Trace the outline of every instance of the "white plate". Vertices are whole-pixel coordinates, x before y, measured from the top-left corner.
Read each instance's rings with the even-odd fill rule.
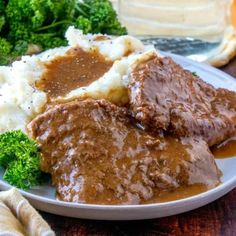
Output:
[[[219,160],[216,161],[219,167],[223,173],[221,185],[213,189],[195,196],[175,201],[163,203],[140,205],[128,205],[124,206],[108,205],[99,205],[87,204],[69,203],[55,200],[55,190],[53,187],[46,185],[35,188],[27,192],[20,190],[23,195],[31,202],[34,207],[41,210],[59,215],[89,219],[110,220],[126,220],[147,219],[168,216],[188,211],[200,207],[209,203],[224,195],[235,187],[236,187],[236,173],[235,169],[236,165],[236,156],[231,158]],[[203,64],[195,62],[181,56],[171,55],[174,60],[185,68],[196,73],[207,82],[216,87],[222,87],[236,91],[236,80],[228,75],[218,70]],[[0,189],[6,190],[12,187],[2,180],[3,170],[0,169]]]

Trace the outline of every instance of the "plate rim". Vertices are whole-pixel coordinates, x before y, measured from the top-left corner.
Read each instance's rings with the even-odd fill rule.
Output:
[[[214,195],[214,193],[220,192],[227,188],[231,190],[236,187],[236,174],[233,178],[223,183],[222,183],[216,187],[208,190],[199,194],[193,195],[193,196],[177,200],[159,203],[140,204],[126,205],[106,205],[98,204],[78,203],[62,201],[45,197],[34,194],[17,188],[17,190],[25,196],[30,199],[39,201],[45,203],[55,204],[59,206],[67,207],[71,208],[87,208],[99,210],[105,210],[108,208],[115,210],[119,209],[130,210],[134,208],[136,209],[139,208],[146,208],[159,207],[172,206],[178,204],[191,202],[193,200],[198,200],[195,198],[200,198],[204,199],[210,195]],[[15,188],[15,187],[1,180],[0,181],[0,189],[2,185],[3,187],[8,189],[13,188]]]

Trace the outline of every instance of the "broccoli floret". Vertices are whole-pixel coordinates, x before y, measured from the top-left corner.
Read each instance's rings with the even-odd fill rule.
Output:
[[[0,38],[0,63],[1,65],[5,65],[9,64],[20,56],[26,53],[26,52],[28,48],[28,43],[25,41],[21,40],[16,42],[14,46],[8,41],[4,38]]]
[[[11,51],[13,47],[10,42],[9,42],[4,38],[0,38],[0,64],[3,65],[7,65],[11,60]]]
[[[73,19],[74,12],[75,0],[60,0],[62,1],[54,0],[9,0],[6,9],[6,14],[10,22],[10,26],[22,24],[26,25],[34,31],[43,26],[49,25],[58,21],[66,19],[71,20]]]
[[[27,23],[30,25],[28,21],[30,17],[33,17],[33,14],[30,1],[26,0],[9,0],[5,11],[7,17],[10,25],[10,27],[14,27],[16,29],[18,25],[19,25],[22,23]]]
[[[0,38],[0,55],[8,55],[11,51],[12,50],[12,46],[10,42],[9,42],[4,38]]]
[[[82,15],[90,20],[92,27],[91,31],[89,32],[96,33],[107,33],[107,34],[111,33],[114,35],[122,35],[127,34],[127,32],[125,28],[121,26],[120,22],[118,20],[117,15],[115,11],[112,6],[111,2],[108,0],[102,0],[104,1],[96,0],[85,0],[81,2],[78,2],[77,10],[79,15]]]
[[[20,40],[16,42],[14,47],[13,52],[12,54],[16,57],[23,55],[27,52],[28,48],[28,44],[29,45],[27,41]]]
[[[21,40],[26,41],[29,43],[40,43],[43,49],[46,49],[52,47],[61,46],[65,45],[64,35],[66,30],[68,26],[72,24],[72,20],[74,16],[75,0],[64,0],[60,1],[52,0],[10,0],[6,8],[6,14],[9,20],[10,28],[9,39],[12,41],[16,41]]]
[[[8,36],[8,37],[11,42],[15,42],[20,40],[29,41],[30,39],[32,30],[27,25],[21,24],[13,24],[15,25],[11,25],[11,30]]]
[[[2,29],[5,24],[6,20],[5,22],[5,17],[4,16],[0,16],[0,33]]]
[[[35,33],[36,34],[32,34],[31,41],[31,43],[40,45],[44,48],[42,49],[48,49],[61,46],[66,46],[67,44],[67,43],[66,39],[55,36],[56,35],[52,33],[42,34],[44,33],[39,34]]]
[[[77,0],[63,0],[57,1],[59,0],[53,0],[49,1],[47,0],[51,13],[52,11],[53,17],[53,21],[55,20],[57,21],[65,20],[70,20],[72,21],[74,19],[75,7]]]
[[[4,25],[5,25],[6,22],[5,17],[5,4],[3,0],[0,0],[0,33],[1,31],[2,30]]]
[[[0,0],[0,14],[3,14],[5,9],[5,0]]]
[[[90,9],[90,18],[92,22],[94,25],[94,29],[98,32],[100,32],[104,30],[105,28],[110,26],[111,23],[112,25],[115,19],[116,21],[116,14],[112,7],[111,3],[108,1],[89,0],[85,0],[85,3],[92,6]]]
[[[25,53],[29,44],[37,44],[44,50],[50,48],[66,45],[66,41],[63,37],[68,26],[73,25],[83,30],[84,33],[103,33],[117,35],[122,35],[127,33],[126,29],[122,27],[119,21],[110,1],[108,0],[83,0],[85,1],[77,0],[24,0],[0,0],[0,37],[5,38],[7,42],[12,45],[11,51],[8,55],[4,55],[1,53],[1,49],[7,47],[0,42],[0,65],[4,65],[9,63]]]
[[[82,32],[86,34],[92,31],[92,25],[91,21],[87,18],[84,17],[84,16],[80,16],[76,19],[75,23],[75,27],[80,29],[84,31]]]
[[[110,25],[110,27],[107,27],[105,33],[109,35],[123,35],[127,34],[127,32],[126,28],[121,25],[120,22],[116,21],[114,21],[113,24]]]
[[[3,177],[6,181],[15,186],[19,188],[26,189],[41,183],[42,174],[40,170],[40,163],[39,152],[37,147],[36,142],[30,139],[21,131],[11,131],[0,135],[0,165],[6,169]]]
[[[75,2],[77,0],[59,0],[61,1],[55,0],[9,0],[9,2],[7,5],[6,14],[10,21],[12,21],[11,25],[18,24],[24,24],[29,26],[33,30],[37,30],[41,27],[66,19],[73,19]]]

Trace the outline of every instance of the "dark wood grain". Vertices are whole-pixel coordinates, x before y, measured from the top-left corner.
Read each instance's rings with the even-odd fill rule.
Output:
[[[215,236],[219,235],[226,236],[236,236],[236,189],[235,189],[223,197],[212,203],[198,209],[182,214],[174,216],[158,219],[139,221],[97,221],[76,219],[58,216],[41,212],[42,215],[55,231],[57,235],[66,235],[71,236],[82,235],[119,235],[123,236],[130,235],[139,236],[143,235],[178,236]],[[235,77],[236,77],[236,58],[221,69]]]

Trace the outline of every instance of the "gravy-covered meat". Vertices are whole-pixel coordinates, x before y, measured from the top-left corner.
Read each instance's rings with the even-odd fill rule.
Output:
[[[146,61],[140,63],[135,66],[130,77],[129,92],[131,108],[135,117],[146,126],[158,129],[161,128],[172,132],[178,136],[201,136],[210,146],[220,142],[236,134],[236,93],[223,89],[216,89],[211,86],[178,65],[171,58],[161,58],[154,56]]]
[[[105,204],[135,204],[160,201],[161,194],[170,192],[172,194],[180,188],[184,193],[183,186],[195,191],[192,195],[216,186],[219,182],[219,171],[216,166],[213,157],[204,141],[186,138],[180,140],[169,136],[165,136],[161,133],[154,135],[141,130],[132,124],[125,108],[120,108],[105,101],[86,100],[72,102],[58,105],[35,118],[28,127],[32,137],[36,139],[40,147],[42,155],[41,160],[42,170],[51,174],[53,183],[56,187],[58,198],[65,201]]]

